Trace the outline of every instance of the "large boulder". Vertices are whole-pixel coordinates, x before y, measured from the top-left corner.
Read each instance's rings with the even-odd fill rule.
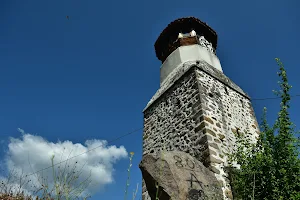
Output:
[[[156,158],[151,155],[145,155],[142,160],[139,166],[149,194],[152,200],[156,200],[156,195],[161,200],[220,200],[224,199],[222,190],[220,184],[212,172],[208,169],[198,160],[186,153],[178,151],[166,151]]]

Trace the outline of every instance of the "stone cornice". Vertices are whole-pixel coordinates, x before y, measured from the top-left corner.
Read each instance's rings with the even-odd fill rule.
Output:
[[[189,61],[184,63],[180,65],[169,74],[169,75],[164,81],[161,85],[161,86],[145,107],[143,111],[144,112],[157,100],[178,80],[188,71],[193,68],[197,68],[203,71],[221,82],[232,89],[236,91],[242,95],[250,100],[250,97],[238,86],[233,82],[225,75],[220,71],[216,69],[203,60],[199,61]]]

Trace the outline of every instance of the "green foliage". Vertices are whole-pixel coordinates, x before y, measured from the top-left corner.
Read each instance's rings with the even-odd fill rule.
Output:
[[[249,142],[246,138],[241,135],[236,135],[237,139],[236,148],[232,154],[228,155],[230,163],[235,163],[240,167],[236,167],[232,164],[229,169],[231,183],[235,199],[241,199],[246,200],[250,199],[269,200],[300,200],[300,172],[299,145],[299,140],[295,136],[294,126],[290,119],[288,110],[290,106],[290,96],[289,91],[291,87],[288,83],[286,71],[283,65],[277,57],[276,61],[279,66],[279,70],[278,74],[281,79],[279,83],[280,90],[275,92],[281,99],[280,108],[277,119],[273,126],[269,126],[266,119],[266,107],[264,110],[261,127],[261,132],[257,141],[255,144]]]

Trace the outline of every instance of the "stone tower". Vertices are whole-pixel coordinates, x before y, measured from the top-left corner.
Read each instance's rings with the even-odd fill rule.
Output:
[[[224,74],[219,60],[216,55],[217,41],[217,33],[205,23],[194,17],[178,19],[169,24],[163,31],[158,38],[155,44],[156,57],[162,62],[160,70],[160,87],[144,109],[143,156],[150,154],[155,156],[164,148],[166,152],[175,150],[185,152],[196,158],[214,173],[216,177],[222,184],[224,199],[231,199],[231,192],[227,174],[224,169],[227,164],[225,153],[231,150],[235,141],[235,133],[242,133],[251,140],[255,141],[259,133],[259,129],[249,96],[238,86],[234,83]],[[150,199],[146,187],[143,183],[143,200]]]

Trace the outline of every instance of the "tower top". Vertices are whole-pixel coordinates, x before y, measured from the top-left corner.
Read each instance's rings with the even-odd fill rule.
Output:
[[[156,55],[158,59],[164,62],[169,55],[179,46],[190,45],[196,42],[195,37],[200,36],[204,36],[207,41],[211,43],[213,48],[216,49],[217,45],[217,33],[210,27],[205,23],[194,17],[187,17],[183,18],[180,18],[170,23],[162,32],[155,43],[154,48],[155,46]],[[182,39],[186,33],[191,33],[190,37],[186,37],[185,41],[178,41],[178,39]]]

